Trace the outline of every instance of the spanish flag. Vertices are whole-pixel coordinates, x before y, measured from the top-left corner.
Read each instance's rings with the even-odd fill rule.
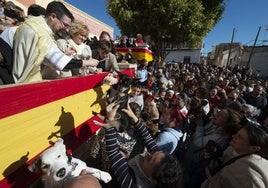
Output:
[[[108,73],[103,73],[86,76],[81,76],[29,84],[18,84],[3,86],[0,90],[0,147],[1,154],[0,157],[0,188],[16,187],[25,188],[30,186],[40,176],[27,171],[28,164],[54,143],[59,137],[63,138],[67,149],[71,152],[75,151],[82,144],[100,128],[92,122],[97,118],[92,112],[100,112],[105,109],[105,102],[102,97],[109,88],[107,85],[102,85],[102,80]],[[134,71],[130,69],[121,72],[133,76]]]

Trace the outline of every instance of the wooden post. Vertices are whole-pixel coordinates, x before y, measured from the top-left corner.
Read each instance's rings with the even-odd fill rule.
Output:
[[[233,41],[234,37],[235,29],[234,27],[233,30],[231,42],[229,50],[228,59],[227,60],[226,67],[228,67],[230,59],[232,48]]]

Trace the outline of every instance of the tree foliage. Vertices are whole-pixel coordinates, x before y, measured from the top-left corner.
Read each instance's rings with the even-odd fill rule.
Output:
[[[150,35],[152,40],[158,43],[163,41],[175,44],[188,42],[187,43],[189,47],[199,47],[203,39],[221,18],[221,16],[225,9],[225,5],[224,0],[137,0],[139,1],[131,0],[106,0],[107,12],[115,21],[122,34],[129,36],[141,33],[143,36]]]

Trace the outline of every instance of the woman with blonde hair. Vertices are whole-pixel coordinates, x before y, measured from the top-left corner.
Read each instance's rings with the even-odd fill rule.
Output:
[[[75,20],[71,25],[68,34],[68,38],[62,39],[58,39],[57,41],[59,48],[67,54],[77,59],[82,59],[80,60],[88,59],[92,59],[92,52],[90,46],[85,44],[84,42],[87,38],[90,32],[90,31],[87,25],[81,21]],[[93,73],[91,72],[82,72],[78,70],[80,69],[74,69],[76,70],[72,70],[72,73],[63,71],[61,72],[61,76],[64,77],[74,75],[84,74]],[[69,52],[65,50],[69,47],[73,47],[74,51]]]

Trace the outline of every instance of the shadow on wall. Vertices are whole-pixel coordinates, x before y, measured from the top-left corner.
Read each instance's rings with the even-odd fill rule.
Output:
[[[54,144],[55,143],[51,141],[51,139],[56,138],[63,138],[66,146],[66,149],[70,149],[71,145],[74,145],[74,142],[78,141],[75,133],[75,129],[74,118],[71,112],[65,112],[64,107],[61,107],[61,112],[60,116],[58,120],[55,124],[54,126],[58,126],[59,128],[59,130],[55,132],[52,132],[48,137],[49,142],[50,144]]]

